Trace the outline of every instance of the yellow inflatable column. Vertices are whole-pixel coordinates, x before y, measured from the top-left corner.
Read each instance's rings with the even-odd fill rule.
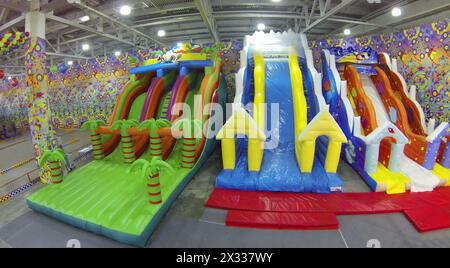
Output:
[[[250,171],[254,171],[258,172],[260,170],[262,162],[263,156],[263,149],[264,143],[262,142],[258,139],[249,139],[248,142],[248,170]]]
[[[300,168],[302,173],[310,173],[314,164],[315,148],[316,139],[320,136],[327,136],[329,139],[326,159],[325,160],[325,168],[327,173],[336,173],[341,151],[342,143],[346,143],[347,139],[337,123],[328,111],[322,111],[314,117],[306,128],[302,132],[298,139],[301,145],[301,161]]]
[[[256,122],[257,129],[263,131],[265,127],[265,64],[263,56],[261,54],[255,53],[254,58],[255,63],[254,74],[254,86],[255,90],[254,103],[254,118]],[[259,171],[262,163],[264,146],[264,141],[261,141],[260,136],[260,131],[250,134],[248,145],[248,167],[249,171]]]
[[[262,160],[262,154],[255,154],[254,151],[259,152],[254,148],[262,148],[266,138],[262,130],[257,125],[255,120],[241,107],[237,109],[230,119],[226,123],[219,132],[216,138],[221,141],[222,149],[222,156],[224,169],[228,170],[232,170],[235,168],[236,156],[235,139],[236,135],[246,135],[249,141],[248,158],[248,166],[250,171],[259,171]]]
[[[222,152],[223,166],[225,170],[231,170],[235,169],[235,156],[236,152],[235,145],[235,139],[225,138],[221,141],[222,148]]]
[[[327,173],[336,173],[339,162],[342,145],[342,141],[336,141],[330,140],[329,143],[326,158],[325,169]]]
[[[315,152],[315,139],[312,141],[310,140],[302,142],[301,146],[300,147],[300,168],[302,173],[311,173],[315,157],[314,158]]]
[[[289,65],[291,82],[292,88],[293,104],[294,116],[295,138],[299,137],[304,128],[307,126],[307,102],[304,94],[303,81],[301,70],[299,66],[298,59],[298,55],[296,49],[293,47],[289,47]],[[299,142],[295,142],[295,149],[297,161],[299,166],[302,166],[301,157],[301,146]],[[303,165],[306,166],[310,164],[305,162]],[[314,155],[314,151],[313,151],[311,155]]]

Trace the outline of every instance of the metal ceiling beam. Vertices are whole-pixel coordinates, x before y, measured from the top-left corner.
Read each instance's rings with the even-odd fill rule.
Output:
[[[23,14],[18,17],[0,26],[0,32],[5,30],[23,21],[24,21],[25,17]]]
[[[60,43],[60,45],[64,45],[80,41],[91,38],[97,36],[96,34],[88,34],[90,35],[83,36],[76,38],[71,39]]]
[[[216,22],[213,13],[213,9],[212,9],[210,0],[195,0],[195,2],[196,6],[199,11],[202,18],[207,27],[215,42],[219,42],[220,41],[220,37],[217,28]]]
[[[323,16],[325,15],[326,11],[330,5],[331,0],[319,0],[319,5],[320,15]]]
[[[46,14],[46,18],[54,21],[83,30],[94,34],[118,41],[123,43],[134,47],[143,48],[143,47],[137,45],[132,42],[128,41],[104,32],[101,32],[88,26],[77,23],[51,14]]]
[[[215,18],[219,19],[226,18],[249,18],[247,19],[256,18],[272,18],[295,19],[303,19],[307,17],[305,16],[294,12],[272,11],[260,11],[253,10],[249,11],[218,11],[213,13],[215,17]],[[313,18],[320,18],[320,16],[315,16],[314,14]]]
[[[203,34],[207,35],[209,33],[207,29],[199,28],[196,29],[184,30],[173,32],[172,32],[165,37],[168,39],[173,39],[173,38],[186,36],[199,34]],[[246,32],[252,32],[256,31],[255,27],[253,26],[238,26],[234,27],[221,27],[219,31],[219,33],[221,36],[225,33],[234,33],[239,32],[237,33]],[[266,30],[268,31],[273,30],[277,30],[276,27],[271,27],[270,25],[266,25]]]
[[[185,14],[176,16],[171,16],[153,19],[152,20],[145,23],[140,24],[131,26],[134,28],[140,28],[149,27],[166,24],[170,24],[186,22],[193,21],[201,21],[200,13],[193,13],[189,14]]]
[[[353,2],[355,0],[341,0],[341,2],[337,5],[327,12],[322,16],[321,17],[310,24],[304,29],[300,32],[305,33],[312,29],[319,24],[326,20],[330,17],[337,13],[344,8]]]
[[[8,14],[8,12],[9,10],[5,8],[1,8],[0,15],[0,23],[3,23],[5,21]]]
[[[294,13],[278,12],[260,12],[254,10],[245,12],[233,11],[223,11],[213,12],[214,17],[217,24],[217,19],[238,18],[244,18],[248,19],[255,18],[274,18],[278,19],[295,18],[303,18],[303,16]],[[149,27],[166,24],[170,24],[201,20],[200,13],[189,13],[187,14],[155,18],[147,22],[131,26],[134,28],[140,28]],[[315,18],[319,18],[316,15]]]
[[[7,0],[4,0],[0,1],[0,7],[6,8],[15,11],[20,12],[20,13],[29,11],[30,5],[29,7],[28,1],[21,1],[21,3],[17,2],[18,1]]]
[[[166,46],[168,45],[164,43],[151,36],[147,35],[136,29],[127,25],[126,24],[111,17],[91,7],[86,5],[80,1],[78,0],[67,0],[71,2],[68,3],[74,2],[72,4],[95,14],[110,22],[118,25],[122,27],[126,30],[132,31],[135,34],[141,36],[146,39],[156,44],[158,44],[162,46]]]
[[[140,9],[133,12],[134,16],[138,17],[142,16],[155,15],[163,13],[177,12],[178,11],[187,10],[192,9],[192,10],[196,9],[196,5],[193,1],[192,2],[188,2],[178,3],[174,4],[164,5],[164,7],[154,8]],[[137,21],[137,23],[142,23],[142,19],[141,21]]]
[[[168,36],[162,40],[168,40],[169,37],[176,36],[182,36],[187,34],[196,33],[200,31],[208,33],[208,29],[204,28],[204,24],[200,17],[199,17],[197,12],[198,19],[194,20],[199,22],[186,22],[186,20],[184,24],[178,24],[174,22],[180,22],[180,18],[184,16],[177,16],[175,19],[172,15],[170,20],[159,20],[154,23],[148,23],[144,25],[136,25],[132,27],[141,27],[145,26],[149,27],[154,26],[165,25],[163,28],[167,33]],[[218,21],[218,27],[219,33],[226,31],[230,28],[235,27],[245,27],[249,29],[255,30],[256,25],[250,24],[241,20],[233,20],[225,23]],[[94,37],[97,35],[93,34],[89,34],[87,35],[78,37],[64,41],[59,44],[63,45],[68,44]],[[265,20],[265,22],[268,28],[276,30],[282,30],[277,23],[280,22],[277,18],[273,18],[271,21]],[[325,30],[331,30],[328,28],[320,27],[316,27],[314,31],[319,30],[321,34],[327,31]],[[188,14],[187,18],[193,18]],[[226,18],[230,14],[224,14]],[[282,14],[279,14],[277,16],[281,18]],[[111,33],[111,31],[107,31],[104,33]],[[220,11],[219,14],[223,14]]]
[[[284,6],[291,7],[296,7],[308,3],[308,1],[296,0],[283,0],[282,3],[275,2],[271,1],[254,1],[232,0],[225,0],[227,1],[219,0],[212,0],[212,2],[213,6],[218,7],[240,6],[259,6],[274,7],[278,7],[282,5]]]
[[[392,28],[390,27],[374,23],[364,21],[354,20],[347,19],[333,18],[329,18],[326,20],[330,21],[346,23],[353,24],[362,25],[366,25],[373,26],[381,28]]]
[[[63,0],[55,0],[45,4],[41,4],[40,12],[47,12],[54,11],[60,9],[62,9],[67,7],[67,2]]]

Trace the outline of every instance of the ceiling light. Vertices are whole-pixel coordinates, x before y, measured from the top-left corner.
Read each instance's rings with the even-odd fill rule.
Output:
[[[344,33],[343,31],[344,35],[350,35],[351,34],[351,30],[349,29],[344,29]]]
[[[280,0],[272,0],[272,2],[277,2],[277,3],[282,1]]]
[[[74,61],[70,60],[66,63],[69,65],[73,65],[73,62]]]
[[[166,36],[166,32],[163,30],[159,30],[157,33],[158,37],[162,37]]]
[[[397,16],[401,16],[402,12],[402,10],[400,8],[396,7],[394,7],[391,12],[392,16],[399,17]]]
[[[86,44],[82,44],[82,50],[85,51],[86,51],[90,49],[90,45],[85,43]]]
[[[177,45],[177,47],[181,48],[182,46],[183,48],[183,43],[181,42],[180,41]]]
[[[90,17],[86,15],[86,16],[81,17],[80,20],[82,22],[86,22],[90,20]]]
[[[10,80],[13,78],[10,76],[9,75],[7,79]]]
[[[260,31],[266,30],[265,29],[266,27],[264,23],[260,23],[257,25],[257,29]]]
[[[131,7],[127,5],[123,5],[120,9],[120,14],[124,16],[126,16],[130,14],[131,12]]]
[[[114,54],[116,56],[120,56],[121,55],[121,51],[115,51]]]

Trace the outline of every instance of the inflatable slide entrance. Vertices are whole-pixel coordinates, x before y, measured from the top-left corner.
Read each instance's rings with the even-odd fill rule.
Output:
[[[236,95],[231,116],[216,137],[221,140],[224,169],[217,177],[216,186],[220,188],[266,191],[293,192],[310,192],[327,193],[342,190],[342,180],[336,172],[338,164],[341,147],[347,140],[336,122],[329,113],[323,99],[316,95],[316,91],[321,89],[317,71],[313,67],[312,54],[307,45],[306,37],[289,31],[282,33],[269,33],[257,32],[251,36],[246,36],[244,49],[241,53],[241,68],[236,78]]]
[[[207,120],[211,114],[209,103],[221,105],[225,104],[225,82],[221,74],[221,54],[183,53],[174,61],[151,60],[142,66],[130,70],[131,80],[123,89],[117,101],[111,124],[107,125],[97,121],[86,122],[83,127],[90,131],[95,160],[68,174],[60,184],[49,185],[30,196],[27,200],[29,207],[36,211],[75,226],[131,245],[144,246],[158,223],[176,197],[202,165],[215,147],[216,141],[207,135],[195,136],[190,133],[191,125],[209,130]],[[181,104],[187,105],[193,114],[207,115],[191,119],[174,107]],[[204,105],[194,105],[194,98],[200,98]],[[178,133],[174,138],[173,133]]]

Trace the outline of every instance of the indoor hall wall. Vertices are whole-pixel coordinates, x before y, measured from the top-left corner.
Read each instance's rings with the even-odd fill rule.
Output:
[[[0,121],[6,120],[7,121],[13,121],[17,127],[24,127],[28,126],[28,112],[26,98],[26,88],[24,76],[18,78],[18,84],[16,87],[12,87],[6,77],[0,81]]]
[[[393,58],[398,59],[398,68],[400,73],[404,76],[408,86],[417,85],[417,97],[419,102],[424,109],[427,118],[436,118],[439,122],[450,121],[450,62],[449,58],[450,54],[449,48],[450,42],[449,29],[450,31],[450,22],[448,18],[431,23],[405,29],[402,31],[378,35],[366,36],[358,38],[343,38],[345,39],[332,38],[324,40],[310,40],[310,45],[313,49],[316,68],[320,69],[320,50],[337,46],[346,48],[351,47],[358,49],[360,48],[369,47],[379,52],[387,52]]]
[[[53,126],[56,128],[78,128],[82,122],[89,120],[98,119],[107,121],[112,113],[117,97],[123,87],[129,80],[128,66],[127,62],[130,57],[137,57],[140,63],[153,56],[149,51],[131,51],[120,56],[100,57],[87,60],[82,60],[68,67],[66,73],[54,73],[48,72],[48,91],[49,101]],[[18,78],[19,83],[16,87],[12,87],[6,78],[0,81],[0,119],[3,118],[16,122],[16,126],[28,126],[27,90],[23,75]]]
[[[320,70],[320,49],[336,46],[361,48],[369,46],[380,52],[385,52],[398,59],[400,71],[407,81],[408,85],[415,84],[418,88],[418,99],[425,111],[428,118],[434,117],[441,121],[450,121],[450,97],[449,36],[450,24],[448,19],[406,29],[400,32],[356,38],[317,40],[310,40],[310,45],[313,49],[317,69]],[[127,62],[129,55],[137,56],[142,61],[151,57],[150,51],[139,51],[126,53],[119,57],[98,58],[87,61],[81,61],[79,65],[75,64],[64,74],[49,74],[49,89],[50,103],[52,107],[52,120],[55,127],[64,128],[79,127],[80,122],[93,119],[107,119],[111,114],[119,91],[127,81],[129,76]],[[0,117],[5,116],[14,120],[19,126],[27,124],[27,112],[24,80],[19,78],[19,85],[12,90],[5,78],[0,84]],[[235,80],[235,74],[240,68],[240,51],[243,46],[242,41],[225,41],[223,45],[223,73],[227,82],[228,90],[228,100],[232,101],[234,96]],[[206,47],[212,44],[205,44]]]
[[[82,60],[70,66],[65,74],[48,72],[49,87],[48,93],[53,125],[56,128],[78,128],[82,122],[95,119],[107,121],[112,113],[117,97],[124,85],[128,82],[129,77],[127,61],[131,57],[137,57],[140,63],[154,56],[148,51],[131,51],[120,56],[100,57],[88,60]],[[4,117],[16,122],[16,126],[28,126],[28,114],[26,98],[26,87],[23,77],[18,77],[19,85],[13,88],[6,79],[0,81],[0,118]],[[230,41],[222,43],[224,58],[222,70],[228,86],[228,94],[230,101],[234,96],[234,75],[240,68],[240,52],[243,44],[239,41]]]

